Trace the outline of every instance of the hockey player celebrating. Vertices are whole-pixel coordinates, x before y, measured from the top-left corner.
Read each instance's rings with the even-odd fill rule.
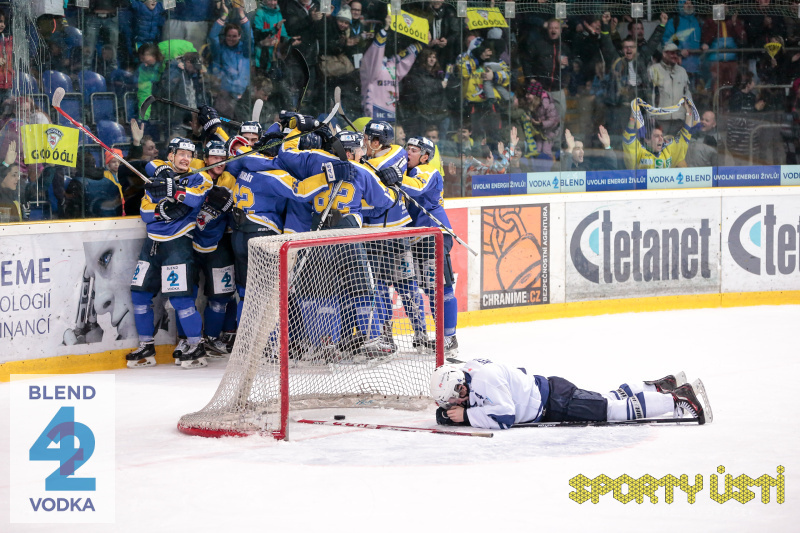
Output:
[[[257,121],[246,121],[240,126],[238,135],[246,139],[251,146],[255,144],[261,137],[263,133],[263,126]]]
[[[135,320],[140,342],[139,348],[126,356],[130,369],[155,365],[153,297],[159,290],[168,297],[190,345],[180,356],[182,368],[194,368],[206,366],[205,351],[202,341],[202,320],[196,309],[193,295],[197,280],[197,274],[192,255],[191,231],[195,228],[197,216],[211,182],[203,174],[192,173],[178,180],[175,174],[188,172],[195,152],[195,145],[186,138],[173,138],[168,145],[168,161],[155,160],[147,164],[146,170],[153,180],[146,185],[140,208],[140,214],[147,227],[147,234],[131,284]]]
[[[235,179],[222,165],[204,172],[214,185],[207,191],[202,207],[198,215],[193,244],[196,263],[203,271],[205,280],[204,293],[208,301],[204,313],[204,325],[205,345],[209,356],[220,356],[230,353],[226,341],[221,335],[224,326],[230,337],[235,329],[235,307],[233,303],[235,287],[234,259],[230,235],[230,213],[233,206],[232,190],[235,184]],[[209,165],[227,160],[227,152],[224,142],[217,140],[212,140],[205,144],[203,152],[205,165]],[[185,348],[179,345],[178,350],[182,352]],[[228,308],[232,309],[233,313],[228,313]]]
[[[438,169],[429,164],[435,152],[435,145],[426,137],[413,137],[408,140],[405,148],[408,156],[408,170],[399,184],[406,193],[417,201],[420,205],[450,230],[451,226],[443,205],[443,190],[444,180]],[[450,251],[453,245],[453,238],[446,232],[443,237],[444,256],[443,260],[444,290],[443,315],[444,319],[445,352],[448,356],[457,353],[458,345],[456,336],[457,318],[457,302],[453,286],[454,280]],[[412,251],[421,285],[432,301],[435,289],[433,276],[436,271],[430,238],[413,246]],[[425,212],[412,202],[408,207],[413,227],[440,227]],[[428,347],[432,345],[425,334],[417,333],[414,342],[415,346]]]
[[[462,365],[446,364],[439,367],[432,374],[430,386],[432,396],[439,407],[436,413],[437,423],[441,425],[470,425],[477,428],[507,429],[518,423],[536,422],[587,421],[619,421],[670,416],[680,419],[687,415],[702,424],[712,422],[712,415],[702,382],[698,379],[692,384],[687,383],[683,372],[657,380],[623,385],[606,395],[577,388],[574,384],[560,377],[545,377],[528,373],[525,369],[484,359],[475,359]]]

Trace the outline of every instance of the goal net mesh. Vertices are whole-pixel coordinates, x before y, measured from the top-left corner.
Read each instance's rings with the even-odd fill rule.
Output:
[[[442,287],[442,238],[438,228],[390,230],[345,229],[258,238],[250,240],[246,295],[236,341],[221,383],[211,401],[200,411],[183,416],[177,426],[184,433],[206,436],[243,435],[258,433],[285,438],[287,410],[328,407],[388,407],[416,409],[430,407],[429,382],[433,369],[442,362],[442,325],[436,314],[441,313]]]

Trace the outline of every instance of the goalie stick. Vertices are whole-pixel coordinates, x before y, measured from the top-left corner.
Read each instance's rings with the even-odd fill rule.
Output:
[[[484,437],[489,438],[493,437],[493,433],[489,432],[475,431],[470,432],[464,431],[452,431],[435,428],[424,428],[378,424],[351,423],[345,422],[301,419],[297,419],[293,422],[306,424],[335,426],[368,429],[379,429],[406,432],[418,432],[456,436]]]
[[[194,113],[199,113],[199,109],[188,106],[165,98],[149,95],[142,104],[139,111],[139,118],[144,117],[152,103],[157,101]],[[236,121],[223,117],[219,117],[221,121],[226,123],[234,127],[239,128],[242,126],[241,122]]]
[[[82,124],[73,118],[62,109],[60,105],[65,93],[64,87],[59,87],[54,92],[52,100],[52,105],[57,111],[61,115],[76,127],[81,130],[105,150],[127,167],[136,175],[146,183],[151,183],[150,179],[144,175],[126,160],[120,156],[104,143],[87,128]]]
[[[439,226],[443,230],[451,236],[457,242],[469,250],[475,257],[479,254],[453,232],[450,228],[447,228],[444,224],[428,211],[406,192],[400,187],[392,187],[397,193],[401,194],[408,200],[414,203],[419,209]],[[355,132],[359,131],[346,115],[341,106],[341,88],[337,86],[334,91],[335,106],[339,107],[339,113],[353,130]],[[378,171],[366,158],[364,161],[376,174]]]

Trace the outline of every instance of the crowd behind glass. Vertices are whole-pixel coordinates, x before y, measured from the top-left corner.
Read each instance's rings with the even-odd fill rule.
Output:
[[[151,95],[193,108],[212,104],[224,118],[250,120],[255,100],[264,101],[261,122],[271,123],[282,108],[320,116],[330,112],[336,87],[340,87],[342,108],[361,127],[369,116],[395,123],[396,145],[413,135],[424,135],[437,144],[445,182],[445,197],[470,196],[472,175],[511,173],[623,169],[637,166],[623,158],[624,133],[631,115],[631,101],[637,99],[665,109],[688,97],[695,105],[701,121],[693,126],[686,156],[671,166],[703,167],[795,164],[798,139],[795,106],[800,70],[798,2],[759,0],[729,3],[723,18],[712,16],[711,1],[687,0],[653,2],[643,18],[631,19],[629,4],[567,3],[567,18],[554,19],[554,5],[544,0],[519,1],[507,26],[470,30],[452,2],[403,2],[403,10],[428,20],[431,33],[425,44],[392,31],[386,3],[378,0],[333,0],[330,13],[323,13],[316,0],[261,0],[250,13],[240,0],[179,0],[171,10],[156,0],[90,0],[88,8],[78,8],[73,0],[34,0],[24,34],[11,33],[17,3],[0,3],[0,155],[0,222],[136,215],[142,186],[130,171],[82,135],[76,168],[23,163],[21,129],[27,123],[65,123],[51,108],[52,93],[60,86],[67,92],[62,107],[137,166],[160,156],[172,135],[200,139],[202,132],[194,114],[161,102],[139,117],[140,104]],[[657,128],[667,143],[685,127],[683,107],[651,118],[647,136]],[[26,37],[31,67],[21,71],[14,55]],[[289,49],[298,48],[308,64],[310,79],[303,94],[303,71]],[[490,7],[495,2],[469,2],[469,7]]]

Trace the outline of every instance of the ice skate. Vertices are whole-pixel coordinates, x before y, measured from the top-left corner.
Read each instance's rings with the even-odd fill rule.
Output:
[[[393,353],[397,351],[397,347],[393,337],[393,323],[390,319],[384,322],[382,328],[382,332],[380,336],[380,340],[383,345],[390,346],[392,347]]]
[[[445,357],[453,356],[458,354],[458,342],[455,334],[451,336],[446,336],[444,339],[444,353]]]
[[[223,332],[220,336],[220,340],[226,343],[227,353],[231,354],[235,343],[236,335],[236,331],[231,332]]]
[[[184,351],[188,350],[189,346],[188,341],[186,337],[178,337],[178,343],[173,351],[174,364],[177,366],[181,366],[181,356]]]
[[[673,375],[669,375],[657,380],[649,381],[644,381],[645,384],[655,386],[657,391],[663,393],[668,393],[687,383],[685,372],[681,371]]]
[[[141,368],[149,366],[155,366],[156,364],[154,342],[140,342],[138,348],[126,355],[127,365],[128,368]]]
[[[226,343],[222,341],[219,337],[206,337],[204,341],[206,349],[206,356],[216,358],[221,358],[229,354]]]
[[[436,344],[435,340],[428,339],[427,332],[416,332],[414,338],[412,342],[412,346],[420,353],[430,353],[435,352],[436,348]]]
[[[684,418],[687,414],[693,418],[697,418],[700,425],[713,422],[713,417],[709,403],[702,383],[699,379],[691,384],[684,384],[677,388],[671,393],[675,401],[675,418]]]
[[[207,366],[206,352],[204,344],[202,341],[193,346],[190,345],[186,351],[182,352],[180,360],[181,367],[185,369],[193,369]]]
[[[366,341],[361,348],[361,354],[365,357],[367,361],[373,362],[386,360],[392,357],[397,351],[397,346],[393,343],[388,343],[380,336]]]

